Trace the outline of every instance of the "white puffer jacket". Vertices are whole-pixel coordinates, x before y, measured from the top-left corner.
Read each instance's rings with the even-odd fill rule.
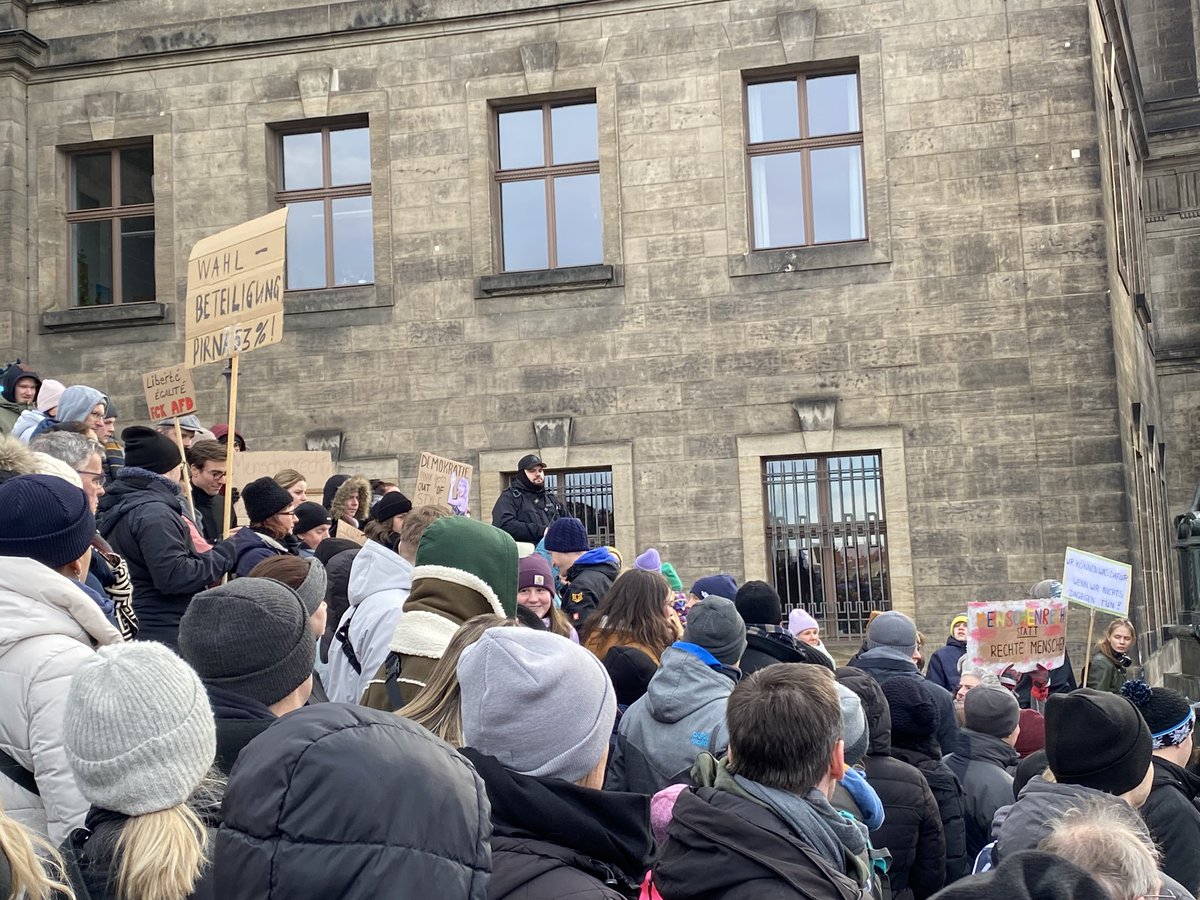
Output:
[[[349,638],[361,667],[361,672],[355,672],[345,651],[344,644],[335,637],[330,646],[329,657],[329,672],[326,689],[329,700],[335,702],[358,703],[387,656],[395,627],[402,614],[403,606],[411,588],[412,564],[376,541],[368,540],[354,559],[348,584],[347,598],[350,604],[339,625],[339,630],[348,623]]]
[[[8,815],[59,845],[74,827],[81,827],[89,806],[76,787],[62,744],[62,728],[69,685],[74,673],[94,652],[93,645],[121,643],[122,635],[104,616],[99,606],[72,581],[41,564],[26,558],[0,558],[0,747],[35,775],[41,797],[29,793],[0,774],[0,803]]]

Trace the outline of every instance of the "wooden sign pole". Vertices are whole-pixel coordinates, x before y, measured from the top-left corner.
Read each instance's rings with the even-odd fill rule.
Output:
[[[236,353],[231,358],[230,389],[226,444],[226,484],[223,529],[223,535],[227,540],[231,531],[231,521],[234,501],[233,496],[235,481],[234,475],[236,448],[236,414],[237,404],[240,354]]]
[[[193,522],[197,522],[190,478],[189,464],[186,456],[186,452],[183,446],[180,421],[178,416],[173,417],[176,440],[182,456],[182,481],[188,506]]]
[[[1092,653],[1093,630],[1095,622],[1096,610],[1092,609],[1090,613],[1087,641],[1085,647],[1085,662],[1083,670],[1083,686],[1086,687],[1090,666],[1090,661]]]

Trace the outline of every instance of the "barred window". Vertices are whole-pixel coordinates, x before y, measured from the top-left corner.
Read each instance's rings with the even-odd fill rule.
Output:
[[[863,635],[871,611],[891,609],[881,456],[880,452],[841,456],[819,456],[764,459],[763,464],[767,540],[774,584],[784,602],[785,612],[801,606],[820,622],[826,635],[844,638]]]

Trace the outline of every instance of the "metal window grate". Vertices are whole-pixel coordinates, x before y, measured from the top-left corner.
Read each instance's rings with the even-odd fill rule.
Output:
[[[871,611],[891,609],[887,551],[887,528],[883,500],[881,454],[871,453],[851,456],[766,459],[763,465],[767,546],[775,585],[787,611],[800,606],[820,621],[827,636],[845,638],[863,635]]]

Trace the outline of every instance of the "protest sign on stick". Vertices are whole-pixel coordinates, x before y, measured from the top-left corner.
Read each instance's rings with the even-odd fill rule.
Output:
[[[362,531],[343,520],[337,523],[337,538],[349,540],[361,546],[365,544],[367,540],[366,536]]]
[[[1089,673],[1096,612],[1100,611],[1124,618],[1128,616],[1132,582],[1132,566],[1074,548],[1068,546],[1065,556],[1062,584],[1063,597],[1069,601],[1090,608],[1087,644],[1088,650],[1083,669],[1083,678],[1085,685]]]
[[[448,507],[459,515],[468,515],[470,485],[473,469],[471,465],[425,452],[420,455],[416,485],[412,499],[414,507],[425,505],[439,505]]]
[[[1068,602],[1060,599],[1031,599],[1019,601],[983,603],[968,603],[968,622],[967,665],[1000,670],[1011,665],[1021,672],[1032,672],[1040,665],[1052,670],[1064,663]]]
[[[190,472],[183,445],[179,416],[196,413],[195,393],[189,369],[181,364],[147,373],[142,376],[143,386],[151,421],[158,422],[169,418],[173,420],[177,446],[180,448],[182,461],[182,479],[185,496],[194,521],[195,513],[190,481]]]
[[[227,425],[231,436],[235,433],[240,354],[279,342],[283,335],[283,301],[286,254],[286,223],[287,207],[197,241],[189,257],[185,315],[185,357],[188,368],[230,358],[230,395]],[[226,492],[225,533],[228,537],[233,502],[231,489]],[[227,457],[227,483],[234,484],[234,452]]]
[[[322,489],[327,479],[334,474],[335,469],[329,451],[300,451],[282,450],[278,451],[246,451],[237,453],[238,483],[239,490],[247,484],[261,477],[272,477],[282,470],[289,469],[295,470],[304,476],[310,497],[315,502],[320,502]]]

